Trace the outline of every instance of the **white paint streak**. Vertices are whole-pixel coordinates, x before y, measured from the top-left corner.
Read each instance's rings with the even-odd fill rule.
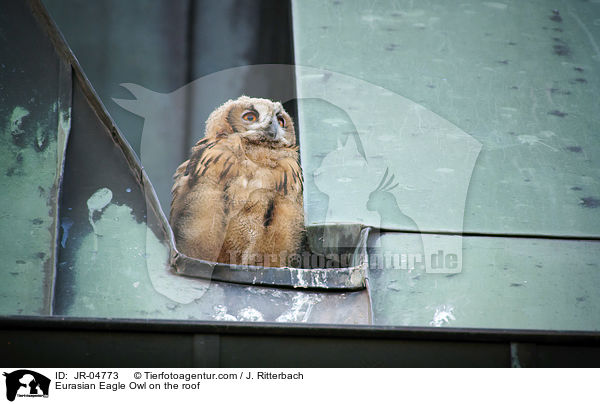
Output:
[[[276,320],[278,322],[307,322],[313,309],[314,305],[321,301],[322,298],[318,295],[314,294],[309,294],[301,293],[294,296],[292,301],[292,305],[290,309],[280,315]]]
[[[98,252],[98,235],[97,231],[93,217],[94,212],[99,211],[103,209],[111,202],[113,195],[111,190],[107,188],[99,188],[87,201],[87,205],[89,213],[89,221],[92,227],[94,235],[94,252]]]
[[[431,326],[440,327],[446,323],[452,320],[457,320],[453,314],[454,306],[444,304],[438,307],[437,307],[434,314],[433,319],[430,323]]]

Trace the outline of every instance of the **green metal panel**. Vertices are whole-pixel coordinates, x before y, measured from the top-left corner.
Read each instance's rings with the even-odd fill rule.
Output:
[[[0,188],[0,205],[4,208],[0,218],[0,254],[2,258],[0,266],[0,314],[50,314],[55,271],[58,199],[65,145],[70,123],[70,65],[61,62],[49,38],[44,36],[33,16],[27,8],[13,2],[3,1],[0,16]],[[39,59],[31,58],[29,54],[36,54]]]
[[[598,128],[600,124],[600,46],[600,5],[593,2],[535,1],[471,2],[458,4],[444,1],[308,1],[293,1],[294,42],[297,65],[315,67],[325,72],[319,76],[298,74],[298,95],[335,91],[346,105],[308,104],[299,108],[301,136],[315,134],[317,141],[303,144],[303,159],[307,182],[307,215],[309,222],[338,221],[358,221],[379,227],[379,216],[364,205],[387,167],[400,185],[392,191],[398,202],[380,213],[391,217],[398,208],[415,221],[420,230],[504,234],[535,234],[592,237],[600,236],[600,178]],[[328,176],[319,185],[310,178],[327,158],[335,157],[337,139],[347,148],[345,139],[355,132],[366,153],[362,167],[347,166]],[[468,147],[448,148],[438,141],[440,130],[451,125],[483,145],[472,173],[456,168],[474,158]],[[358,89],[352,80],[328,88],[328,80],[341,74],[382,87],[392,94],[378,97]],[[443,188],[461,176],[468,177],[468,195],[464,189]],[[419,134],[430,137],[430,145],[420,146],[405,141]],[[466,197],[465,211],[457,211],[452,197]],[[372,120],[351,121],[360,112],[372,114]],[[407,225],[391,222],[386,227],[407,230]],[[464,224],[446,219],[464,215]],[[446,198],[435,195],[435,189],[444,189]],[[408,104],[393,99],[404,96]],[[355,160],[350,149],[347,159]]]
[[[600,283],[597,261],[600,232],[600,143],[596,135],[600,126],[599,68],[600,10],[598,3],[549,1],[470,2],[458,4],[441,1],[308,1],[292,1],[299,108],[302,159],[306,182],[305,200],[307,223],[359,222],[381,229],[380,237],[373,231],[370,261],[375,324],[387,325],[598,330],[600,319],[595,291]],[[422,265],[409,271],[410,260]],[[396,258],[396,264],[388,263],[385,258]]]
[[[446,240],[456,236],[385,233],[370,240],[371,281],[375,324],[385,325],[494,328],[506,329],[581,330],[600,331],[600,296],[597,292],[600,281],[600,241],[590,241],[505,238],[495,237],[464,237],[463,272],[450,274],[427,273],[419,256],[416,260],[413,254],[419,254],[421,238],[434,237]],[[449,257],[437,255],[425,258],[441,261]]]

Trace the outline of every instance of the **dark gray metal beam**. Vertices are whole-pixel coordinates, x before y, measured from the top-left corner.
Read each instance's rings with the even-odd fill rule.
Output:
[[[115,367],[140,366],[159,367],[215,366],[238,367],[319,367],[324,366],[347,367],[497,367],[520,366],[565,367],[597,367],[600,363],[600,336],[596,333],[516,330],[510,331],[475,329],[447,329],[349,326],[315,326],[268,323],[240,323],[83,319],[45,318],[0,318],[0,366],[51,367],[81,366],[92,367],[110,366]]]

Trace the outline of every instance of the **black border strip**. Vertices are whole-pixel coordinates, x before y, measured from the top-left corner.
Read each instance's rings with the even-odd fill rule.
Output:
[[[248,323],[242,322],[236,323],[212,321],[208,322],[196,322],[173,320],[156,320],[79,318],[57,317],[23,317],[9,316],[0,318],[0,330],[23,330],[88,331],[112,333],[117,332],[207,334],[213,334],[237,336],[251,335],[288,337],[292,336],[324,338],[390,339],[399,340],[478,342],[486,342],[490,343],[507,342],[589,346],[600,346],[600,334],[596,332],[570,331],[478,329],[474,328],[391,327],[387,326],[362,326],[306,324]]]

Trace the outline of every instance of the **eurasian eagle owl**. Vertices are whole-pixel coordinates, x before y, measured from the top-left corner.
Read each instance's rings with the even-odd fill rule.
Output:
[[[192,148],[191,157],[177,168],[174,178],[170,219],[179,251],[191,257],[224,263],[272,266],[285,266],[289,257],[297,252],[302,240],[303,224],[302,173],[298,160],[298,153],[293,122],[280,103],[264,99],[243,96],[235,100],[230,100],[211,113],[206,123],[205,137]]]

